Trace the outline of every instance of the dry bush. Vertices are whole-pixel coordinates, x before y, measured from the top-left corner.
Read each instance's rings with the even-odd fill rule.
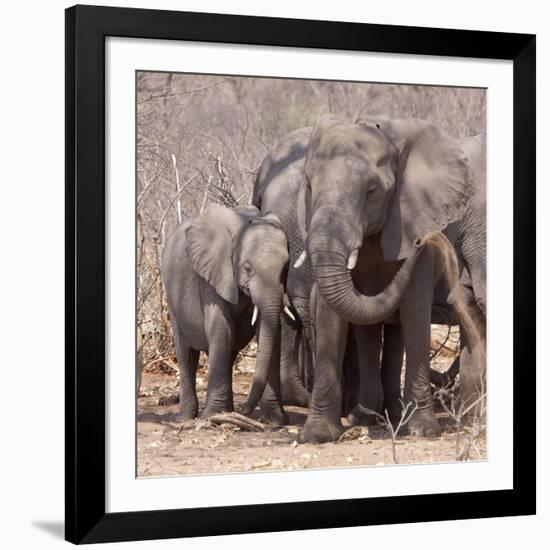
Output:
[[[439,125],[455,138],[472,135],[485,129],[485,95],[484,90],[342,82],[317,81],[145,72],[138,72],[136,107],[137,129],[137,326],[139,359],[146,370],[161,368],[172,373],[176,365],[166,300],[160,274],[160,260],[167,237],[182,220],[199,212],[211,201],[231,206],[250,202],[254,177],[265,155],[288,132],[314,123],[320,115],[331,112],[349,119],[374,115],[423,118]]]

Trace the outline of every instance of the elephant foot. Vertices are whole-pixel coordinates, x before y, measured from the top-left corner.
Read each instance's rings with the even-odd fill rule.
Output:
[[[196,419],[198,415],[197,411],[193,412],[189,411],[180,411],[176,413],[175,413],[169,417],[170,421],[177,423],[184,423],[188,421]]]
[[[180,400],[180,396],[179,393],[174,393],[170,395],[162,395],[159,397],[157,405],[160,406],[170,406],[174,405],[179,404]]]
[[[337,422],[330,422],[327,418],[310,415],[299,434],[297,439],[299,443],[323,443],[336,441],[344,431],[344,428],[339,419]]]
[[[352,425],[367,426],[376,425],[378,422],[378,417],[374,414],[369,412],[363,407],[358,404],[351,411],[348,416],[348,420]]]
[[[208,401],[206,405],[200,416],[202,418],[207,418],[211,416],[228,412],[233,412],[234,408],[232,403],[208,403]]]
[[[197,401],[187,400],[181,405],[178,411],[172,417],[173,421],[178,422],[183,422],[197,418],[198,414],[198,405]]]
[[[299,383],[289,384],[283,383],[281,392],[282,394],[282,401],[283,405],[296,406],[307,407],[309,403],[310,399],[310,395],[308,391]]]
[[[247,403],[249,402],[244,402],[243,404],[237,405],[236,410],[239,414],[241,414],[245,416],[250,416],[254,410],[254,407],[252,407]]]
[[[439,423],[431,410],[421,410],[415,412],[408,423],[408,431],[411,436],[420,437],[437,437],[441,436],[442,431]]]
[[[283,426],[289,424],[289,419],[287,414],[282,407],[274,406],[267,406],[261,403],[260,406],[260,416],[259,420],[264,423],[268,424],[272,426]]]
[[[187,397],[182,400],[181,396],[178,392],[174,394],[160,397],[158,402],[158,406],[170,406],[178,404],[180,405],[179,410],[172,417],[175,422],[182,422],[196,418],[198,415],[198,402],[196,397]]]

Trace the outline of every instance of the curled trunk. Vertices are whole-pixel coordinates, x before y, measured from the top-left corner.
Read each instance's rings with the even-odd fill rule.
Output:
[[[341,240],[335,237],[321,236],[316,238],[312,236],[309,241],[309,250],[316,280],[321,294],[331,308],[347,321],[362,325],[373,324],[383,321],[395,311],[408,285],[424,244],[418,240],[415,244],[415,250],[404,262],[395,277],[384,291],[374,296],[367,296],[360,293],[356,288],[352,279],[351,272],[348,268],[348,260],[350,252]]]

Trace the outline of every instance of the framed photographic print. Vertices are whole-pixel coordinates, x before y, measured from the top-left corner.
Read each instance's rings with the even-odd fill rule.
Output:
[[[534,514],[535,506],[535,36],[529,35],[147,10],[77,6],[66,10],[66,539],[84,543]]]

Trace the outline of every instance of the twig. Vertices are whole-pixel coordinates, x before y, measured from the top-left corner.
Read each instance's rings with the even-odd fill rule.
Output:
[[[151,101],[158,99],[165,99],[182,96],[184,95],[197,93],[208,89],[214,87],[216,87],[227,81],[231,80],[231,78],[225,78],[225,79],[200,87],[193,89],[188,90],[184,90],[180,92],[167,94],[161,94],[157,95],[151,94],[150,97],[144,99],[137,102],[138,105]]]
[[[454,394],[451,400],[450,406],[445,402],[445,397],[448,393],[446,389],[442,388],[434,392],[434,397],[438,398],[445,411],[455,421],[455,458],[459,461],[468,459],[470,444],[483,430],[480,430],[471,440],[467,440],[465,447],[462,453],[460,453],[460,434],[463,427],[463,418],[475,407],[481,402],[486,399],[486,392],[481,392],[478,398],[464,409],[464,404],[460,402],[457,410]],[[475,422],[480,422],[480,415],[476,415]]]
[[[201,215],[204,211],[204,207],[205,209],[206,202],[208,195],[208,187],[209,187],[212,176],[209,176],[208,182],[207,183],[207,187],[204,193],[204,195],[202,203],[199,211]]]
[[[239,427],[242,429],[250,431],[265,431],[266,426],[263,424],[236,412],[232,412],[230,413],[225,413],[219,414],[209,417],[210,422],[214,424],[221,424],[228,423]]]
[[[172,152],[171,156],[174,169],[175,173],[176,183],[176,197],[178,197],[176,200],[176,208],[178,224],[181,224],[182,220],[181,209],[181,202],[179,198],[181,191],[179,176],[179,172],[177,166],[176,156]]]
[[[155,364],[162,362],[166,363],[168,366],[176,372],[178,372],[178,368],[177,368],[176,364],[171,357],[164,356],[164,357],[157,358],[153,360],[149,361],[143,365],[143,369],[150,367]]]
[[[201,170],[197,171],[192,177],[182,184],[179,190],[172,199],[163,214],[158,232],[156,236],[156,241],[158,242],[162,233],[163,227],[168,213],[170,209],[174,203],[186,186],[196,179],[197,176],[201,174],[202,167]]]
[[[394,463],[398,465],[396,446],[397,444],[396,439],[401,428],[408,423],[414,413],[417,409],[417,403],[410,401],[405,407],[401,398],[400,401],[402,408],[402,413],[396,428],[395,429],[389,417],[388,409],[385,409],[385,414],[383,415],[360,404],[357,405],[360,411],[366,414],[370,414],[376,416],[390,433],[392,445],[392,452]]]

